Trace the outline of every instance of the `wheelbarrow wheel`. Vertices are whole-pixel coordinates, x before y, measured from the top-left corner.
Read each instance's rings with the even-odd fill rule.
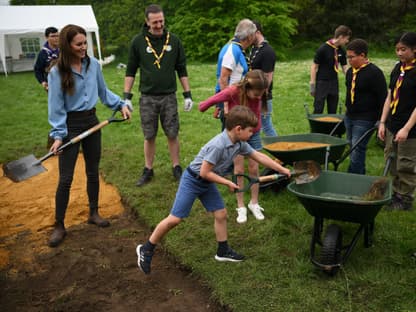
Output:
[[[332,266],[340,263],[341,259],[342,243],[342,233],[340,227],[335,224],[330,224],[327,228],[322,244],[321,253],[321,264],[329,266],[322,269],[326,273],[330,275],[335,275],[340,267],[336,266]]]

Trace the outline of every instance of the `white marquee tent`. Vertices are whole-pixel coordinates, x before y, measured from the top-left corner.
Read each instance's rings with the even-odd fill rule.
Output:
[[[44,32],[47,27],[53,26],[59,29],[59,30],[68,24],[75,24],[84,28],[87,32],[88,50],[88,55],[94,55],[92,34],[94,34],[97,46],[98,55],[98,59],[102,61],[98,26],[91,5],[55,5],[51,6],[43,5],[38,6],[0,6],[0,58],[3,71],[7,76],[7,72],[16,71],[33,70],[33,65],[35,61],[33,54],[28,61],[27,56],[22,54],[22,49],[21,45],[22,39],[33,38],[39,38],[41,48],[45,40]]]

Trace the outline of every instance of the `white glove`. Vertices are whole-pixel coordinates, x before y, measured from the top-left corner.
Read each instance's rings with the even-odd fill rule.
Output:
[[[133,110],[133,106],[131,100],[127,99],[124,100],[124,101],[130,112],[133,112],[134,108]]]
[[[131,113],[134,110],[133,107],[131,100],[131,99],[133,95],[132,93],[125,92],[123,93],[124,97],[124,101]]]
[[[185,98],[184,101],[184,111],[188,112],[191,111],[193,104],[193,102],[191,98]]]
[[[184,100],[184,111],[188,112],[191,111],[193,104],[192,96],[190,91],[186,91],[188,92],[183,92]]]

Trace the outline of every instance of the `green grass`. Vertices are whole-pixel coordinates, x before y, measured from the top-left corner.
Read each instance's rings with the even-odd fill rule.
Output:
[[[212,216],[206,213],[199,202],[195,203],[190,217],[168,234],[162,245],[179,262],[189,268],[211,288],[213,298],[237,311],[416,311],[416,261],[409,256],[416,250],[416,220],[415,211],[409,213],[380,211],[376,219],[373,248],[364,248],[361,238],[345,265],[335,277],[328,277],[312,265],[309,259],[309,248],[313,219],[295,197],[286,190],[279,193],[267,192],[260,194],[260,201],[265,210],[266,219],[262,222],[257,221],[250,215],[246,225],[238,225],[235,221],[236,197],[220,185],[229,214],[229,241],[232,247],[247,256],[247,261],[238,264],[218,263],[213,259],[216,249]],[[151,229],[168,214],[176,193],[177,185],[173,178],[166,140],[161,130],[157,142],[157,153],[154,166],[155,174],[153,182],[140,189],[134,186],[143,168],[143,138],[140,126],[137,104],[139,96],[135,85],[134,97],[135,111],[131,122],[112,124],[103,129],[103,150],[101,171],[107,181],[118,188],[125,204],[137,211],[138,217]],[[32,153],[39,157],[46,153],[45,147],[48,128],[46,95],[37,84],[31,72],[0,77],[0,162],[4,163]],[[305,102],[312,111],[312,99],[309,94],[309,78],[310,60],[294,60],[289,62],[279,62],[276,67],[274,90],[274,123],[280,135],[308,133],[309,127],[304,108]],[[208,140],[218,133],[220,128],[219,121],[211,117],[211,110],[201,114],[196,107],[189,113],[183,112],[181,90],[179,90],[181,127],[180,134],[182,166],[186,166]],[[195,104],[213,94],[215,82],[215,64],[191,64],[188,69]],[[369,145],[367,168],[370,175],[381,175],[384,167],[383,149],[372,139]],[[124,72],[116,69],[114,65],[109,65],[103,69],[108,86],[115,92],[122,94]],[[374,58],[373,62],[380,66],[388,77],[395,60]],[[341,225],[346,242],[355,231],[358,224],[337,222]],[[100,103],[97,107],[99,116],[103,120],[112,113]],[[342,103],[345,98],[344,81],[341,76],[340,81]],[[346,171],[348,159],[337,170]]]

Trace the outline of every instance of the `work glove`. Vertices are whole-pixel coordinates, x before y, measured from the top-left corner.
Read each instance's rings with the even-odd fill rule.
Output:
[[[190,91],[185,91],[187,92],[183,92],[184,100],[184,111],[188,112],[191,111],[193,104],[192,96]]]
[[[133,106],[131,100],[133,96],[133,94],[128,92],[123,92],[124,97],[124,101],[131,113],[132,111],[133,113]]]

